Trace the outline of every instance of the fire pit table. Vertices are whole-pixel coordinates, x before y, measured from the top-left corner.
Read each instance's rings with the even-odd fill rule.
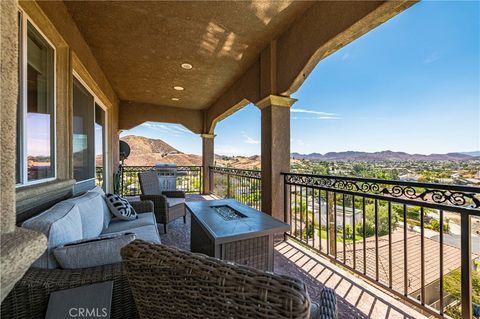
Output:
[[[289,231],[291,226],[266,214],[231,199],[219,200],[187,202],[186,206],[192,215],[191,238],[191,251],[204,254],[221,259],[231,261],[264,270],[273,271],[274,234]]]

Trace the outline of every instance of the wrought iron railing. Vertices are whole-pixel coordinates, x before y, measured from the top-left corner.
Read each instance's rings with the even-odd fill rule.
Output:
[[[480,281],[480,264],[478,260],[479,251],[472,251],[472,240],[480,240],[477,234],[472,233],[471,222],[480,232],[480,187],[470,187],[343,177],[288,173],[283,173],[285,218],[292,228],[288,235],[354,272],[373,281],[398,296],[411,302],[437,317],[442,317],[459,315],[463,318],[471,318],[473,312],[477,311],[479,287],[472,293],[472,277],[478,285]]]
[[[202,166],[177,166],[177,189],[185,192],[189,194],[200,194],[202,191],[202,187],[203,171]],[[119,192],[122,196],[136,196],[141,194],[140,184],[138,178],[138,173],[150,170],[154,168],[153,166],[124,166],[120,169]],[[103,172],[101,166],[96,168],[97,183],[103,180]]]
[[[103,167],[96,167],[96,185],[100,187],[103,187],[104,174],[103,173]]]
[[[252,170],[223,167],[214,167],[210,167],[210,182],[212,194],[222,198],[232,198],[240,202],[259,210],[261,209],[261,172],[258,170]]]

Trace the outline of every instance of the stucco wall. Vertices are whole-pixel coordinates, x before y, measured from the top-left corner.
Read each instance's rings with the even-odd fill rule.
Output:
[[[16,283],[23,275],[33,261],[41,255],[46,247],[46,238],[40,233],[22,229],[16,227],[15,188],[16,127],[16,112],[18,89],[18,37],[17,6],[16,0],[1,0],[0,5],[0,41],[1,63],[1,79],[0,88],[1,100],[0,123],[0,205],[0,236],[1,248],[0,273],[1,301],[5,298]]]
[[[15,161],[11,160],[15,158],[16,118],[16,109],[18,90],[18,73],[17,69],[18,65],[18,34],[16,16],[16,1],[0,1],[1,5],[1,37],[0,41],[1,49],[1,110],[0,114],[1,118],[0,126],[1,130],[0,173],[0,223],[2,233],[12,232],[15,226]]]

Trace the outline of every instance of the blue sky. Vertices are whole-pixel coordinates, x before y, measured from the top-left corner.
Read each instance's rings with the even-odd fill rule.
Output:
[[[480,2],[437,2],[430,1],[419,3],[321,61],[293,97],[298,100],[291,109],[291,151],[302,153],[340,151],[375,151],[390,150],[425,154],[480,150]],[[251,155],[260,153],[260,112],[255,106],[249,105],[218,124],[216,128],[215,153],[228,155]],[[183,152],[201,154],[201,139],[178,124],[147,123],[121,134],[133,134],[162,139]]]

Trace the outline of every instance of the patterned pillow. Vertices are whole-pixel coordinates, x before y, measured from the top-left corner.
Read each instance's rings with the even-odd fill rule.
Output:
[[[117,217],[124,220],[134,220],[138,218],[138,216],[134,209],[127,200],[115,194],[110,193],[106,195],[107,204],[112,214]]]

